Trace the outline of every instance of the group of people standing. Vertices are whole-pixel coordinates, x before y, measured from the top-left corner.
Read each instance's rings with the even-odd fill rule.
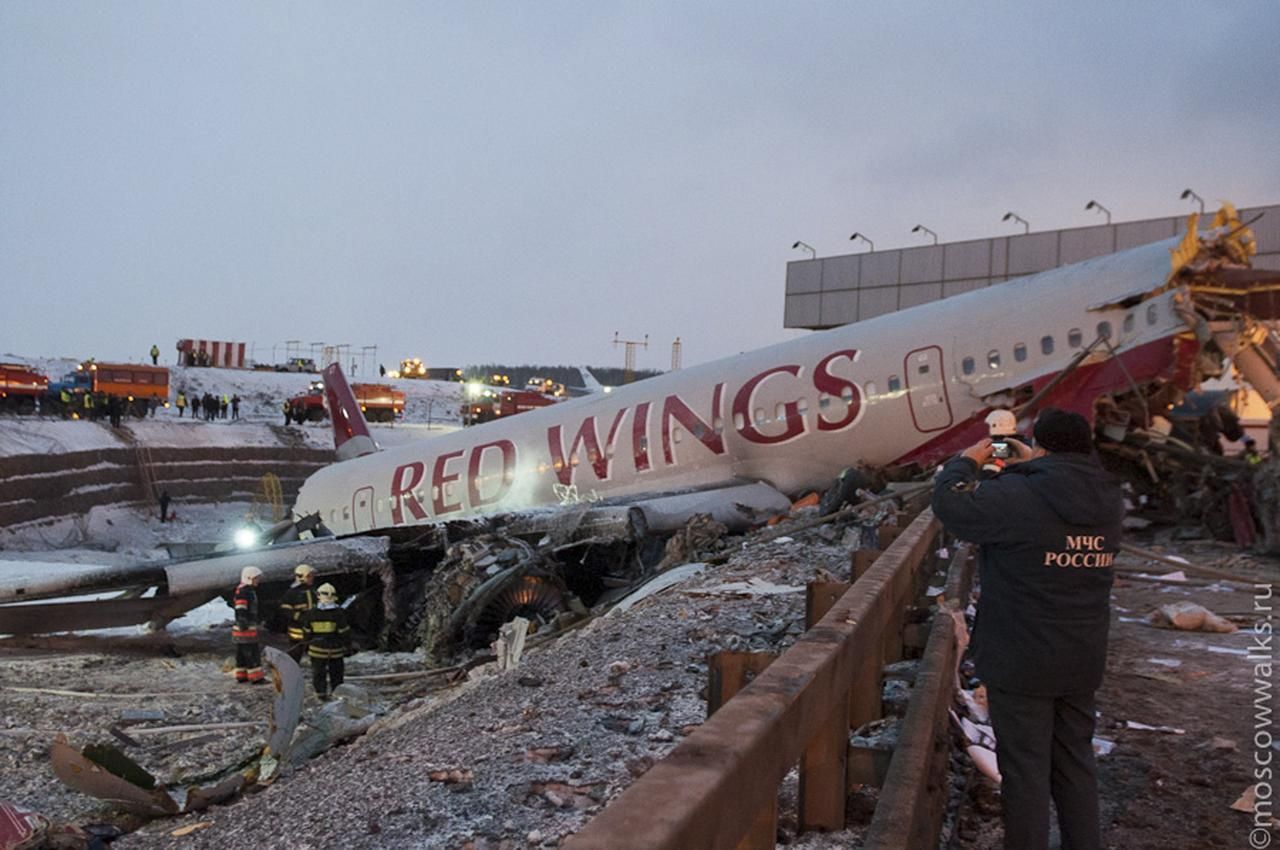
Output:
[[[240,398],[237,394],[229,397],[225,394],[218,396],[206,391],[202,394],[192,394],[189,398],[184,390],[178,390],[175,402],[180,419],[184,416],[185,410],[190,406],[193,420],[227,419],[229,413],[232,420],[240,419]]]
[[[309,564],[300,564],[294,570],[294,581],[285,593],[280,608],[286,623],[289,642],[288,654],[300,664],[304,656],[311,658],[313,686],[318,697],[326,701],[345,678],[345,659],[350,650],[350,629],[346,611],[338,602],[337,591],[331,583],[324,583],[312,591],[316,573]],[[262,620],[257,591],[263,573],[259,567],[249,566],[243,569],[234,596],[235,620],[231,634],[236,647],[235,679],[240,683],[254,684],[265,680],[261,659],[261,646],[263,637]]]

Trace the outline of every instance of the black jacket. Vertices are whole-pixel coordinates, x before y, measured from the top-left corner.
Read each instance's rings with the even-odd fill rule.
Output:
[[[287,620],[288,635],[291,641],[299,642],[305,639],[304,630],[303,615],[316,605],[315,593],[310,585],[295,581],[285,592],[280,607]]]
[[[232,632],[234,643],[258,643],[259,616],[258,599],[254,585],[242,583],[237,586],[233,600],[235,616]]]
[[[1120,484],[1090,456],[1062,452],[1015,465],[972,490],[966,487],[978,477],[978,466],[963,456],[948,462],[935,480],[932,509],[947,531],[964,540],[979,544],[981,594],[972,645],[977,673],[988,685],[1003,690],[1047,697],[1089,692],[1098,689],[1104,672],[1114,558],[1119,546],[1124,505]]]
[[[302,617],[305,638],[310,641],[308,653],[312,658],[343,658],[347,653],[350,640],[350,628],[348,623],[346,610],[334,604],[322,604],[305,612]]]

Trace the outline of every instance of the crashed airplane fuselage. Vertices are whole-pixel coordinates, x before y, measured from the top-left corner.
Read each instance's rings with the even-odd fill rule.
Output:
[[[618,388],[393,449],[378,450],[338,367],[326,369],[326,387],[339,461],[306,479],[293,508],[298,531],[318,520],[337,537],[371,535],[390,547],[371,554],[382,566],[360,562],[340,547],[365,541],[297,542],[218,561],[95,569],[40,584],[0,582],[0,604],[108,590],[132,592],[111,601],[63,603],[61,608],[0,606],[0,633],[49,630],[48,623],[74,621],[80,629],[167,618],[177,609],[228,591],[243,557],[279,579],[307,559],[325,574],[362,573],[349,590],[368,589],[367,576],[377,572],[384,599],[417,594],[455,536],[440,532],[441,523],[569,505],[609,504],[592,514],[623,517],[627,539],[679,528],[692,512],[715,514],[716,506],[785,509],[783,494],[828,486],[843,467],[933,463],[986,435],[985,416],[993,408],[1011,408],[1026,419],[1048,404],[1092,415],[1100,396],[1128,396],[1144,425],[1157,407],[1174,402],[1225,352],[1273,408],[1280,400],[1275,368],[1280,352],[1239,305],[1251,286],[1272,286],[1280,274],[1248,270],[1253,235],[1225,207],[1210,230],[1198,232],[1192,215],[1184,236],[1071,265]],[[413,597],[383,604],[388,620],[412,625]],[[583,547],[602,537],[576,512]],[[509,534],[542,539],[537,523]],[[318,556],[337,543],[330,568]],[[529,578],[522,566],[511,568],[511,580]]]
[[[1092,414],[1093,399],[1102,394],[1155,380],[1184,381],[1199,346],[1188,330],[1188,291],[1178,285],[1177,273],[1216,240],[1241,237],[1213,230],[1196,239],[1193,220],[1191,235],[1113,254],[650,379],[593,397],[578,399],[425,441],[352,458],[316,472],[302,486],[294,510],[296,518],[316,514],[338,536],[538,507],[763,481],[786,493],[828,485],[837,470],[858,463],[876,466],[937,460],[984,435],[983,415],[994,406],[1016,407],[1070,367],[1071,374],[1036,401]],[[348,433],[337,430],[340,447]]]

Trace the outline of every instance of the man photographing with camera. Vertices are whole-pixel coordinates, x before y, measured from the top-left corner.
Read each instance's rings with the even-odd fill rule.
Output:
[[[979,471],[993,459],[992,438],[985,438],[945,465],[934,481],[932,511],[951,535],[978,544],[981,593],[971,646],[977,674],[986,684],[1001,776],[1006,850],[1040,850],[1048,846],[1050,797],[1057,808],[1063,850],[1097,850],[1101,847],[1095,760],[1091,744],[1095,725],[1095,694],[1105,669],[1112,567],[1119,546],[1124,505],[1120,482],[1103,469],[1094,455],[1091,426],[1083,416],[1051,408],[1041,412],[1034,426],[1034,449],[1011,435],[1004,438],[1012,453],[1003,472],[978,484]]]

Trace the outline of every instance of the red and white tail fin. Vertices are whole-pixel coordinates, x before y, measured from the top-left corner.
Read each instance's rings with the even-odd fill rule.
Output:
[[[341,461],[375,452],[379,448],[370,435],[363,413],[339,365],[335,363],[324,368],[322,372],[326,400],[332,422],[337,459]]]

